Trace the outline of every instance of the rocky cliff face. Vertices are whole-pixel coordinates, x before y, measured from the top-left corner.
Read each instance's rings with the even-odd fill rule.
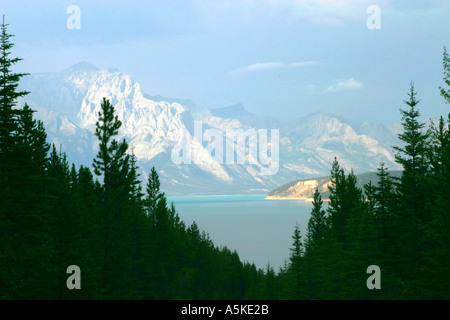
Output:
[[[324,201],[328,201],[330,193],[328,188],[331,184],[331,176],[326,176],[315,179],[298,180],[285,184],[269,192],[266,198],[269,199],[299,199],[309,201],[313,200],[315,190],[317,187]],[[377,185],[379,179],[376,172],[369,172],[357,175],[357,186],[364,191],[364,185],[370,182],[374,185]],[[390,172],[391,176],[396,177],[401,177],[402,172],[397,170]]]
[[[272,191],[267,195],[266,199],[298,199],[310,201],[312,200],[316,187],[322,195],[328,195],[328,185],[330,185],[330,177],[324,177],[322,178],[306,180],[301,180],[289,183],[282,186]],[[327,197],[323,199],[324,201]]]

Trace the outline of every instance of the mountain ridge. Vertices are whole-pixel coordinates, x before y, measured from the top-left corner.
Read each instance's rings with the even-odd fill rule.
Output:
[[[138,159],[144,179],[153,165],[161,172],[161,183],[169,195],[199,194],[241,194],[253,189],[261,190],[262,194],[297,177],[307,178],[327,174],[335,155],[346,169],[352,168],[359,173],[375,169],[382,160],[395,169],[392,152],[386,144],[373,138],[376,133],[381,137],[393,135],[384,125],[366,125],[367,134],[324,112],[314,113],[287,123],[268,117],[262,117],[248,112],[242,104],[209,110],[198,107],[192,101],[151,96],[141,91],[141,87],[131,76],[120,71],[108,69],[101,70],[83,61],[59,73],[44,73],[27,76],[21,83],[21,88],[32,92],[21,103],[26,102],[38,110],[38,117],[49,119],[49,123],[43,122],[49,129],[49,142],[63,144],[63,150],[78,160],[77,164],[90,165],[97,151],[97,143],[93,134],[102,97],[110,99],[122,124],[118,139],[126,138]],[[259,175],[261,164],[226,164],[214,160],[208,150],[207,140],[197,141],[194,137],[194,121],[201,121],[204,129],[216,129],[223,133],[225,141],[225,130],[278,129],[280,136],[280,153],[278,174],[271,176]],[[176,165],[171,158],[172,150],[184,137],[192,140],[199,163]],[[63,124],[77,129],[63,131],[55,127]],[[54,121],[58,116],[65,121]]]

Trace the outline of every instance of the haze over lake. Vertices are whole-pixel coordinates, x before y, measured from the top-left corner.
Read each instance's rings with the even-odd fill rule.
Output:
[[[301,226],[302,237],[304,237],[312,206],[310,202],[299,200],[266,200],[264,195],[243,195],[239,196],[210,196],[188,197],[168,197],[168,203],[173,202],[181,219],[189,226],[194,220],[201,231],[206,230],[214,244],[218,246],[223,245],[232,250],[236,250],[243,261],[254,262],[257,267],[266,268],[268,261],[276,271],[283,265],[285,259],[289,258],[289,249],[292,244],[292,237],[296,223]]]

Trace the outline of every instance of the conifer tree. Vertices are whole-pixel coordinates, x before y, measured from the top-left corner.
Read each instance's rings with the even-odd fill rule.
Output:
[[[20,237],[27,234],[23,227],[24,221],[20,220],[22,212],[30,210],[30,203],[26,203],[24,197],[29,197],[35,200],[39,199],[36,193],[24,194],[24,181],[30,178],[22,173],[20,166],[24,164],[23,160],[19,163],[21,153],[17,151],[18,125],[20,110],[15,108],[19,98],[26,96],[29,92],[17,90],[20,79],[27,74],[23,73],[13,73],[12,67],[23,59],[10,57],[14,45],[10,39],[14,36],[8,33],[8,26],[3,15],[3,20],[0,26],[0,132],[0,228],[0,287],[4,288],[0,296],[7,298],[24,298],[30,283],[26,278],[27,270],[26,266],[30,261],[30,256],[24,255],[28,240],[32,241],[32,245],[38,248],[40,244],[33,240],[34,232],[25,238]],[[39,233],[37,238],[41,241],[43,233]],[[38,252],[32,255],[34,260],[37,256]],[[45,265],[39,264],[37,269]],[[38,219],[38,214],[32,217]],[[26,221],[32,225],[33,221]],[[29,294],[35,294],[35,290]],[[32,253],[31,249],[27,252]],[[35,222],[40,220],[32,220]]]
[[[303,265],[304,247],[302,242],[302,238],[299,224],[296,224],[292,238],[293,240],[292,246],[290,249],[291,253],[290,258],[290,269],[292,273],[293,277],[292,290],[292,295],[294,299],[300,299],[304,298],[303,292],[304,292],[302,277],[303,269]]]
[[[119,143],[113,137],[117,135],[122,124],[117,115],[114,114],[114,108],[106,98],[103,98],[101,105],[101,110],[99,113],[99,119],[96,124],[95,134],[100,142],[98,154],[93,164],[95,173],[99,176],[103,174],[105,193],[105,206],[107,206],[108,194],[108,187],[110,187],[112,177],[111,176],[114,172],[114,170],[120,171],[123,165],[125,154],[128,148],[128,145],[125,140]]]
[[[265,285],[266,290],[265,295],[265,299],[272,300],[273,300],[277,299],[278,293],[277,279],[276,275],[272,266],[271,266],[269,262],[266,267],[265,274],[265,279],[266,287]]]
[[[330,222],[334,235],[338,240],[343,241],[345,238],[345,226],[348,213],[346,212],[346,208],[343,207],[342,200],[344,198],[345,190],[345,177],[344,170],[340,166],[336,157],[332,163],[331,176],[331,183],[328,187],[330,194],[330,201],[328,209],[329,216],[330,218]]]
[[[424,197],[426,197],[426,192],[424,189],[424,175],[428,172],[427,149],[428,135],[423,129],[426,124],[419,122],[420,113],[417,107],[420,100],[417,99],[417,93],[414,88],[414,83],[411,82],[410,90],[408,95],[409,99],[404,101],[409,108],[408,110],[401,109],[403,132],[398,135],[399,139],[406,145],[402,147],[394,146],[396,160],[403,168],[402,182],[400,190],[402,192],[404,200],[403,203],[405,207],[402,209],[405,214],[412,215],[416,218],[425,218],[422,205]]]
[[[450,59],[449,55],[445,46],[444,46],[443,50],[444,50],[443,55],[443,59],[444,77],[443,79],[448,88],[446,89],[443,87],[439,87],[440,93],[444,98],[446,101],[446,103],[450,104]]]
[[[426,177],[427,184],[431,195],[425,206],[424,210],[431,216],[430,224],[422,225],[421,230],[423,235],[421,244],[425,264],[420,271],[427,276],[428,284],[427,288],[421,288],[424,296],[444,298],[445,286],[450,280],[450,276],[447,271],[450,267],[450,252],[448,249],[450,246],[450,217],[448,206],[450,202],[450,195],[448,191],[450,187],[450,133],[449,129],[450,119],[450,112],[445,121],[443,116],[441,116],[437,125],[431,124],[428,132],[430,136],[428,158],[430,162],[430,172]],[[445,99],[446,103],[450,103],[450,60],[446,48],[444,47],[443,59],[444,77],[444,82],[447,88],[439,87],[441,96]]]
[[[110,250],[112,238],[111,237],[114,230],[113,224],[117,226],[120,222],[116,220],[112,220],[111,217],[118,208],[114,205],[120,203],[120,199],[117,199],[117,194],[114,189],[123,187],[121,183],[117,183],[119,179],[124,177],[123,170],[127,169],[125,164],[128,145],[125,140],[118,142],[114,138],[118,133],[122,123],[114,113],[114,108],[105,97],[101,104],[101,110],[98,115],[99,119],[96,124],[95,134],[100,142],[97,156],[93,164],[95,175],[103,175],[103,197],[104,219],[104,288],[106,291],[108,284],[108,280],[114,277],[110,274],[111,254]],[[112,199],[116,200],[114,204],[111,203]]]
[[[20,113],[18,118],[16,138],[18,146],[24,154],[21,156],[26,156],[29,163],[41,174],[43,174],[46,168],[47,164],[50,145],[47,141],[47,135],[45,131],[43,123],[39,120],[34,120],[33,115],[34,112],[26,103]],[[25,162],[22,158],[21,163]]]
[[[152,167],[151,172],[148,178],[148,181],[146,190],[147,196],[145,201],[146,209],[147,207],[147,212],[151,218],[154,214],[158,203],[164,196],[164,192],[163,194],[160,190],[160,184],[159,177],[155,168],[156,167]]]
[[[12,67],[23,59],[17,58],[10,58],[11,50],[14,45],[10,40],[13,35],[9,34],[7,30],[9,24],[5,24],[5,19],[4,15],[0,33],[0,158],[0,167],[4,178],[6,175],[7,167],[13,164],[9,162],[8,158],[14,147],[15,142],[14,135],[17,130],[17,118],[21,111],[14,109],[18,98],[26,96],[29,92],[23,91],[17,91],[18,86],[20,79],[29,74],[23,73],[15,73],[12,71]]]
[[[424,262],[417,259],[423,259],[424,248],[421,244],[424,238],[424,228],[427,228],[433,216],[426,209],[426,204],[430,202],[432,197],[429,181],[426,177],[429,172],[429,133],[424,130],[425,124],[419,121],[420,113],[417,107],[419,101],[412,82],[408,95],[409,99],[403,102],[409,107],[406,111],[401,108],[403,132],[398,136],[405,146],[399,147],[394,147],[396,161],[403,167],[403,172],[398,186],[399,200],[398,204],[391,220],[393,238],[390,244],[397,253],[402,252],[395,257],[395,263],[391,264],[398,270],[394,271],[404,283],[408,283],[411,288],[408,292],[410,294],[420,286],[419,282],[416,278],[418,270],[417,266]]]
[[[383,222],[380,222],[384,225],[384,221],[387,217],[394,209],[394,193],[395,183],[390,175],[389,169],[386,167],[384,162],[380,162],[380,166],[377,170],[378,182],[375,187],[375,193],[374,197],[375,203],[375,216]]]
[[[311,216],[308,222],[308,236],[310,240],[307,247],[312,247],[316,244],[323,240],[327,226],[327,219],[325,209],[324,211],[322,207],[323,203],[321,195],[317,187],[314,193],[313,204],[313,208],[311,212]]]
[[[327,210],[329,215],[331,231],[338,241],[345,243],[348,232],[348,223],[349,219],[359,219],[358,213],[362,211],[364,205],[362,191],[356,186],[357,180],[356,175],[352,172],[346,177],[344,171],[340,166],[336,158],[334,159],[331,171],[331,183],[328,187],[330,191],[330,202]]]

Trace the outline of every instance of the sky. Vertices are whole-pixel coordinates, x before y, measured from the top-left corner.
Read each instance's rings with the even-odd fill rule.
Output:
[[[391,124],[401,122],[399,109],[403,107],[412,80],[418,93],[420,111],[424,119],[449,113],[449,106],[439,94],[438,87],[443,85],[442,53],[444,45],[450,50],[450,0],[200,0],[92,1],[70,0],[39,1],[21,0],[1,0],[0,14],[4,15],[15,44],[12,55],[25,59],[15,66],[14,71],[32,73],[61,71],[83,60],[100,68],[116,68],[131,75],[147,94],[191,100],[203,108],[216,108],[242,103],[247,110],[256,114],[288,120],[321,110],[355,121],[373,121]],[[74,6],[79,9],[79,13],[70,9]]]

